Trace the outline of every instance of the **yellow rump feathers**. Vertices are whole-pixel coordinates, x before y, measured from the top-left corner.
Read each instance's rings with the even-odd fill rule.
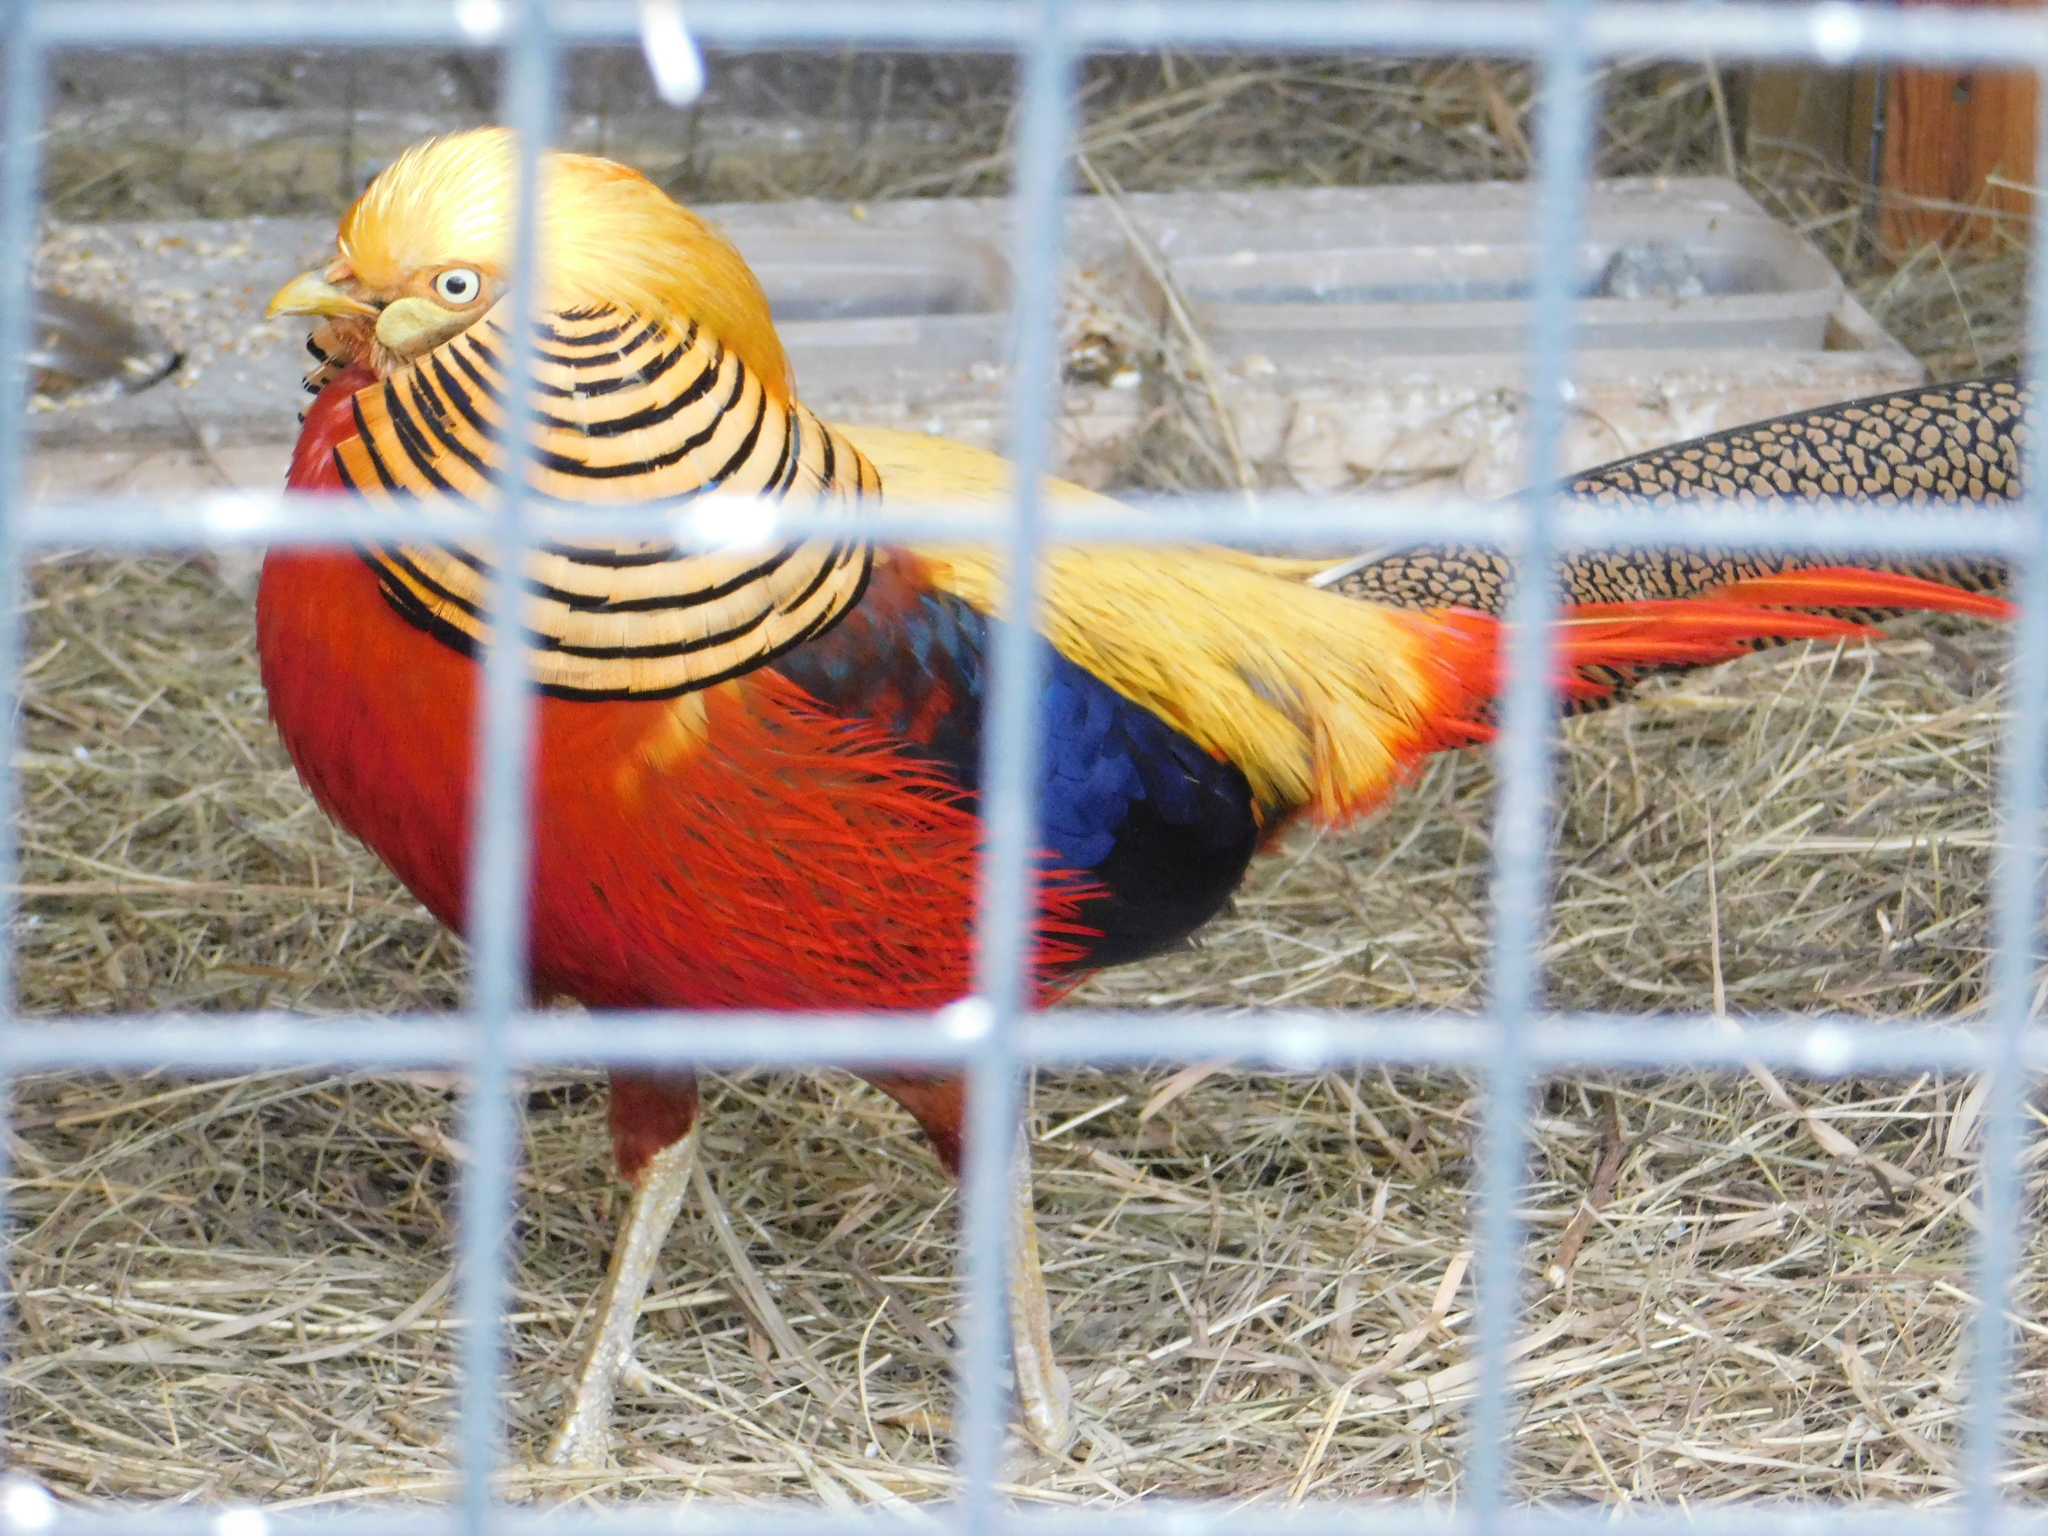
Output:
[[[1047,552],[1041,629],[1062,654],[1243,771],[1266,815],[1302,808],[1331,821],[1370,809],[1422,755],[1469,738],[1470,710],[1491,679],[1491,643],[1435,616],[1400,612],[1278,579],[1277,570],[1311,566],[1304,562],[1264,562],[1212,547],[1065,546]],[[892,501],[997,511],[1008,494],[1009,464],[993,453],[903,431],[848,426],[840,428],[874,464]],[[915,548],[932,582],[986,613],[998,612],[1003,597],[998,555],[984,547]],[[1049,497],[1062,508],[1120,510],[1112,501],[1068,483],[1047,480]]]
[[[1422,756],[1457,742],[1466,693],[1433,644],[1433,620],[1283,583],[1200,548],[1063,547],[1048,552],[1041,627],[1062,654],[1244,772],[1264,816],[1305,808],[1324,821],[1338,821],[1373,808]],[[986,612],[997,611],[1003,594],[996,559],[984,549],[919,550],[936,584]]]
[[[609,304],[680,329],[692,320],[731,349],[772,394],[787,401],[792,391],[789,365],[772,323],[767,299],[749,267],[725,236],[632,169],[600,158],[552,151],[545,157],[540,231],[544,305],[555,310]],[[341,260],[372,290],[399,290],[413,274],[456,265],[471,266],[502,283],[511,267],[516,169],[514,136],[505,128],[484,128],[431,139],[411,148],[377,177],[341,220],[337,237]]]

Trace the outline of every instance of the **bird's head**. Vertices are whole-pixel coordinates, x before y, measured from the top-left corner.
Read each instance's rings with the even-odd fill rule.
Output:
[[[516,167],[515,138],[506,128],[485,128],[431,139],[409,149],[375,179],[339,222],[336,259],[287,283],[272,299],[267,313],[317,315],[327,321],[327,350],[386,376],[470,327],[502,299],[510,283]],[[789,395],[791,375],[763,291],[745,261],[725,237],[631,168],[595,157],[555,152],[544,157],[539,231],[541,308],[553,311],[610,304],[681,331],[692,322],[721,340],[773,394]]]

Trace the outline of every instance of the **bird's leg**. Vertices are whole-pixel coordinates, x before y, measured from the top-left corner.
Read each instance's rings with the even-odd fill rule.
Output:
[[[663,1243],[678,1216],[695,1166],[695,1080],[632,1078],[614,1074],[611,1114],[615,1151],[622,1170],[634,1182],[634,1193],[595,1306],[596,1317],[567,1397],[566,1412],[545,1453],[549,1464],[566,1467],[601,1467],[608,1459],[612,1410],[618,1380],[631,1359],[639,1309],[653,1277]]]
[[[1027,1143],[1021,1148],[1011,1215],[1010,1295],[1013,1363],[1020,1410],[1030,1437],[1047,1450],[1063,1452],[1075,1437],[1071,1387],[1055,1360],[1050,1333],[1050,1312],[1039,1255]],[[909,1076],[877,1072],[863,1075],[896,1100],[918,1120],[942,1165],[957,1179],[961,1171],[964,1099],[964,1080],[951,1076]]]
[[[566,1412],[545,1456],[550,1464],[568,1467],[603,1466],[608,1457],[610,1424],[617,1381],[631,1357],[639,1307],[650,1285],[663,1243],[680,1211],[694,1166],[695,1138],[692,1134],[654,1154],[641,1174],[596,1304],[596,1317],[568,1395]]]
[[[1012,1207],[1009,1280],[1013,1366],[1020,1411],[1030,1436],[1049,1452],[1064,1452],[1076,1436],[1071,1384],[1055,1360],[1050,1331],[1051,1319],[1038,1246],[1028,1142],[1020,1147]]]

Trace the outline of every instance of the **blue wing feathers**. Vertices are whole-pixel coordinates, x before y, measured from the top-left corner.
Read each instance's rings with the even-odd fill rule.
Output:
[[[1091,874],[1105,892],[1084,910],[1084,920],[1103,931],[1086,964],[1116,963],[1175,944],[1228,901],[1259,836],[1246,780],[1235,766],[1215,759],[1158,717],[1047,646],[1041,721],[1040,838],[1056,866]],[[878,722],[937,765],[971,795],[978,792],[981,767],[981,723],[989,621],[962,600],[885,577],[881,567],[863,602],[832,631],[782,656],[776,667],[829,709]]]

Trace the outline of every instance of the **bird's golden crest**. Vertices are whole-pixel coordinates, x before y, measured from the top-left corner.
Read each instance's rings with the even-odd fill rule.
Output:
[[[797,402],[766,300],[746,263],[721,235],[630,169],[589,157],[547,156],[540,230],[543,268],[533,353],[531,490],[558,501],[621,505],[723,492],[845,508],[880,491],[878,475],[849,442]],[[344,482],[371,499],[492,505],[510,350],[503,295],[509,278],[514,144],[505,130],[478,130],[417,145],[381,174],[340,222],[335,263],[283,289],[272,310],[326,315],[313,346],[336,365],[371,365],[381,378],[354,397],[358,435],[335,450]],[[860,598],[871,560],[863,544],[816,539],[745,554],[693,555],[670,543],[595,539],[552,542],[528,560],[527,641],[537,684],[560,697],[671,697],[749,671],[829,627]],[[408,619],[463,650],[490,641],[483,615],[491,567],[480,548],[406,544],[366,551],[392,604]]]

